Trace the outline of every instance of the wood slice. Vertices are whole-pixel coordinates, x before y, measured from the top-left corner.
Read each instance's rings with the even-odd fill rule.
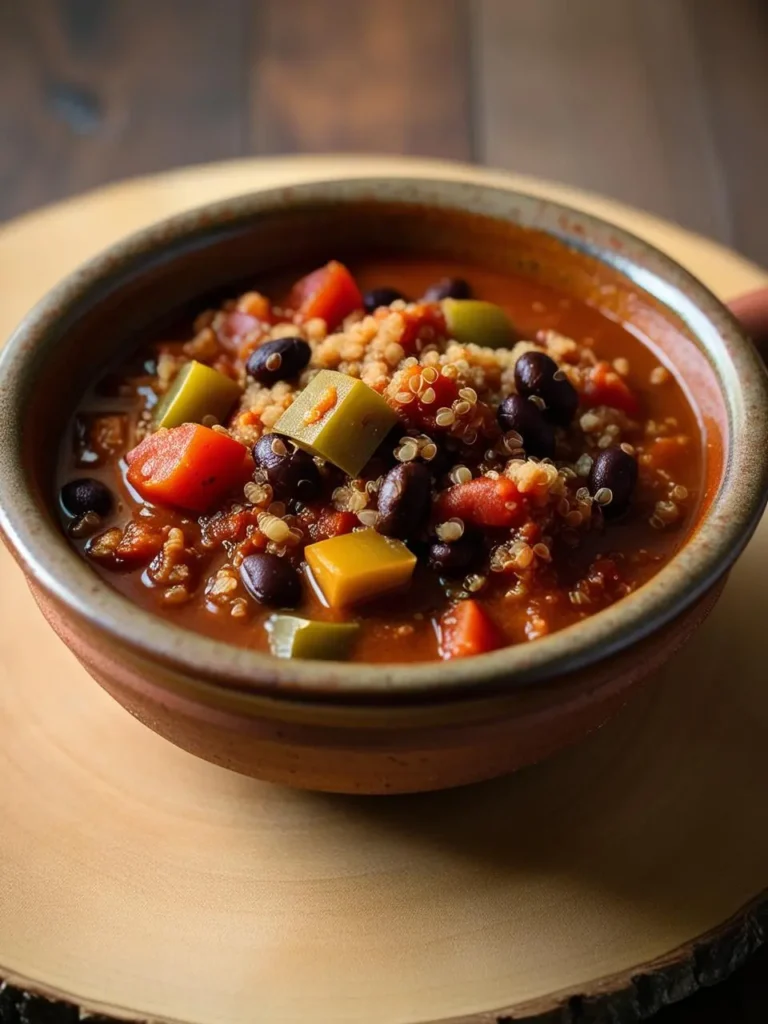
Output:
[[[204,1024],[408,1024],[455,1021],[632,1021],[727,975],[761,942],[768,923],[768,690],[762,641],[768,609],[768,520],[738,564],[709,623],[616,720],[578,747],[513,777],[450,793],[383,799],[315,795],[268,786],[194,759],[143,728],[93,683],[44,623],[8,554],[0,556],[0,973],[0,1020],[75,1020],[78,1012]],[[75,263],[134,227],[201,201],[278,182],[349,173],[447,173],[440,165],[348,158],[247,162],[181,172],[111,188],[9,224],[0,231],[0,336],[5,336],[30,302]],[[588,207],[661,244],[727,298],[765,281],[762,272],[710,242],[608,202],[525,180],[522,186]],[[454,167],[449,173],[520,185],[520,179]]]

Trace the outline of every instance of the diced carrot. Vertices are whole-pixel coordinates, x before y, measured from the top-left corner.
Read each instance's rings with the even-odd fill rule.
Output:
[[[155,503],[203,513],[237,486],[245,483],[250,467],[250,457],[243,445],[227,435],[198,424],[185,424],[178,427],[160,430],[144,439],[139,445],[126,455],[128,481],[145,500]]]
[[[599,362],[594,366],[586,383],[583,394],[583,401],[588,407],[607,406],[624,412],[631,417],[637,417],[640,412],[639,402],[628,386],[624,379],[606,362]]]
[[[495,625],[478,602],[473,599],[466,599],[458,602],[441,617],[439,631],[439,651],[441,658],[446,659],[466,657],[489,652],[500,646],[501,639]]]
[[[348,314],[363,308],[363,297],[354,279],[348,269],[337,261],[331,261],[326,266],[315,271],[300,280],[294,285],[289,300],[289,307],[296,310],[303,321],[319,317],[325,321],[329,330],[334,330]]]
[[[526,517],[527,507],[514,482],[505,477],[494,478],[486,477],[479,477],[466,483],[458,484],[441,493],[436,504],[437,517],[442,521],[455,517],[462,519],[466,523],[480,527],[508,527],[519,525]]]

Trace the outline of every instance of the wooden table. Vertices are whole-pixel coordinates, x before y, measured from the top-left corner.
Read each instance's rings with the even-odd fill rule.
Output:
[[[0,0],[0,219],[118,178],[185,164],[255,153],[346,151],[406,153],[468,159],[556,179],[607,194],[681,222],[768,264],[768,210],[763,187],[768,156],[768,6],[754,0],[509,0],[112,0]],[[765,1020],[768,1009],[768,953],[758,956],[731,980],[657,1016],[658,1024],[746,1024]]]

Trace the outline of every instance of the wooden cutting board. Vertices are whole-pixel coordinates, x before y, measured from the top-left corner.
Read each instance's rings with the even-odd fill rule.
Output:
[[[492,1022],[505,1011],[517,1020],[631,1020],[728,973],[758,943],[768,914],[768,720],[768,676],[762,644],[768,618],[768,521],[764,523],[732,575],[719,606],[699,635],[615,721],[577,748],[508,779],[449,793],[386,799],[316,795],[271,787],[199,761],[144,729],[97,687],[45,625],[7,553],[0,552],[0,970],[13,987],[0,991],[0,1013],[29,989],[108,1015],[204,1024],[421,1024],[440,1021]],[[182,171],[114,186],[0,227],[0,336],[5,337],[29,305],[71,267],[118,237],[151,221],[212,199],[285,182],[347,174],[443,174],[520,187],[592,210],[661,245],[726,299],[764,283],[767,275],[730,252],[666,223],[606,201],[528,179],[421,161],[330,157],[249,161]],[[61,1004],[52,1011],[72,1020],[72,1008]]]

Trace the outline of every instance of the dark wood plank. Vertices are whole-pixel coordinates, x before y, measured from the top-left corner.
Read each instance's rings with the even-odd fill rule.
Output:
[[[703,73],[682,0],[646,3],[635,0],[579,0],[579,4],[551,0],[476,0],[475,65],[478,69],[478,155],[481,161],[595,190],[671,218],[726,241],[730,235],[727,200],[701,89]]]
[[[3,0],[0,11],[0,219],[42,203],[116,179],[179,165],[234,156],[244,152],[244,26],[246,12],[243,0],[67,0]]]
[[[296,0],[265,0],[255,3],[251,76],[252,117],[251,140],[256,153],[343,151],[403,153],[467,159],[471,156],[467,15],[465,0]]]
[[[720,163],[731,212],[733,243],[740,251],[768,267],[768,202],[766,198],[766,180],[768,173],[768,4],[761,0],[686,0],[689,22],[700,53],[702,95],[709,109]]]

